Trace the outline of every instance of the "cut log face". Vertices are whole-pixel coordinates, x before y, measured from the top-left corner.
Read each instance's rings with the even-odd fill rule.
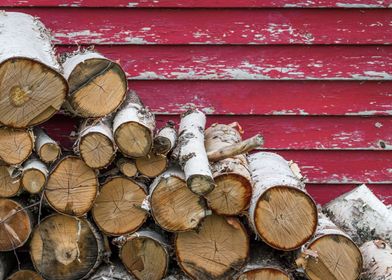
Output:
[[[37,272],[30,270],[19,270],[8,277],[7,280],[44,280]]]
[[[123,177],[113,177],[106,182],[102,187],[92,210],[92,213],[94,220],[99,228],[106,234],[116,236],[134,232],[142,225],[147,218],[147,212],[140,207],[147,195],[144,187],[137,183],[131,179]]]
[[[34,127],[35,143],[35,151],[43,162],[48,163],[50,163],[54,161],[59,158],[61,153],[61,149],[58,143],[47,135],[43,129],[36,127],[35,129]]]
[[[29,157],[32,152],[34,144],[34,140],[32,135],[29,130],[15,130],[10,128],[2,127],[0,129],[0,158],[6,163],[10,165],[17,165],[23,163]]]
[[[249,248],[249,242],[247,232],[237,218],[227,218],[215,215],[207,216],[198,232],[194,231],[178,233],[175,240],[175,244],[178,263],[184,271],[193,279],[232,279],[235,273],[242,268],[245,263],[248,256]]]
[[[364,271],[362,275],[363,279],[371,280],[375,279],[384,280],[388,280],[392,279],[392,247],[385,242],[381,240],[373,240],[363,244],[360,248],[361,252],[363,256],[364,266],[363,265]]]
[[[315,203],[305,191],[302,183],[296,176],[291,169],[288,162],[277,154],[264,152],[260,152],[249,156],[249,163],[254,185],[251,203],[249,210],[249,219],[253,228],[260,237],[269,245],[277,249],[290,251],[298,248],[310,239],[313,235],[317,226],[317,209]]]
[[[47,120],[60,109],[68,90],[67,82],[59,72],[59,68],[54,51],[51,45],[49,32],[41,22],[36,18],[27,14],[11,12],[3,12],[0,16],[1,25],[0,30],[0,78],[0,123],[10,127],[23,128],[39,124]]]
[[[101,261],[103,254],[103,250],[102,239],[90,223],[83,219],[63,215],[55,214],[44,219],[34,231],[30,245],[30,254],[35,268],[45,279],[52,280],[69,280],[86,279],[97,267]]]
[[[164,127],[165,128],[160,129],[154,139],[154,152],[158,154],[166,155],[167,154],[175,147],[177,138],[177,133],[175,128],[174,127],[174,123],[170,122]]]
[[[145,157],[136,159],[135,161],[137,169],[141,174],[146,176],[150,178],[152,178],[156,177],[165,171],[168,166],[168,161],[166,156],[161,154],[150,153]]]
[[[86,51],[81,53],[74,54],[65,60],[63,65],[64,69],[64,73],[68,81],[70,89],[70,93],[67,100],[72,112],[82,117],[89,118],[103,117],[116,110],[121,104],[125,97],[127,89],[127,81],[126,76],[120,65],[110,60],[95,52]]]
[[[29,237],[31,233],[32,229],[32,224],[28,210],[23,208],[19,203],[10,199],[0,199],[0,251],[10,251],[20,247],[25,244]]]
[[[41,192],[46,183],[48,174],[48,170],[45,164],[39,160],[34,158],[27,161],[23,166],[23,170],[21,180],[21,184],[24,190],[32,194],[35,194]]]
[[[290,280],[290,279],[287,274],[277,269],[273,268],[262,268],[260,269],[256,269],[250,270],[242,274],[238,279],[239,280]]]
[[[50,206],[59,212],[70,215],[81,216],[88,212],[91,208],[97,195],[98,183],[96,173],[79,158],[74,156],[67,156],[59,161],[50,174],[47,185],[45,189],[45,196]]]
[[[15,196],[19,194],[21,190],[21,186],[20,179],[18,178],[13,178],[12,175],[12,168],[5,165],[0,165],[0,197],[11,197]]]
[[[117,166],[120,172],[124,175],[128,177],[133,177],[137,175],[137,169],[135,161],[131,159],[124,158],[120,158],[116,163]]]
[[[151,212],[154,219],[163,229],[172,232],[188,231],[196,228],[200,222],[208,213],[208,212],[201,198],[188,189],[185,180],[185,176],[183,172],[176,168],[170,168],[163,174],[155,179],[153,183],[150,187],[150,196]]]

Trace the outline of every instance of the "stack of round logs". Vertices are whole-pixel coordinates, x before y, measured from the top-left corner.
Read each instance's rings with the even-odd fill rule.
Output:
[[[103,280],[130,279],[148,280],[171,279],[260,279],[264,280],[311,279],[358,280],[364,266],[364,276],[370,279],[392,279],[391,212],[364,185],[326,205],[322,214],[306,191],[305,182],[297,165],[274,153],[264,152],[248,153],[262,145],[263,139],[258,135],[242,140],[243,131],[238,123],[206,125],[206,116],[195,108],[182,115],[178,128],[172,121],[157,130],[154,116],[133,91],[128,89],[126,76],[120,65],[92,50],[78,51],[63,55],[60,64],[51,44],[49,32],[38,19],[22,13],[0,12],[0,19],[0,134],[0,279],[70,280],[83,279]],[[46,131],[44,122],[61,109],[81,121],[72,151],[63,149]]]

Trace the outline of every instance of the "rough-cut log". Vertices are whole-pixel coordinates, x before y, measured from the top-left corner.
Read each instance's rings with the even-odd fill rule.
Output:
[[[259,152],[248,157],[251,174],[254,184],[252,197],[249,212],[249,216],[250,224],[258,235],[270,246],[282,250],[293,250],[298,248],[311,238],[317,227],[317,209],[315,203],[305,191],[303,182],[298,178],[301,178],[299,171],[294,169],[294,164],[292,165],[283,158],[277,154],[265,152]]]
[[[126,76],[120,65],[106,58],[100,54],[92,51],[77,52],[68,55],[63,64],[64,70],[64,74],[68,81],[69,85],[69,94],[65,105],[71,112],[82,117],[89,118],[103,117],[116,110],[121,104],[125,97],[127,89],[127,81]]]
[[[178,158],[179,163],[183,168],[186,178],[187,186],[195,193],[199,195],[204,195],[210,192],[214,189],[215,185],[210,168],[204,144],[204,132],[206,121],[205,115],[201,111],[197,110],[190,110],[183,114],[180,122],[178,143],[177,146],[177,150],[174,152]]]
[[[0,123],[8,126],[20,128],[32,126],[46,121],[60,109],[68,90],[67,82],[59,72],[60,68],[50,41],[50,36],[49,32],[41,22],[33,16],[21,13],[9,12],[1,11],[0,16],[0,106]]]
[[[48,173],[48,168],[43,162],[36,158],[32,158],[25,162],[23,166],[20,182],[23,189],[32,194],[35,194],[41,192],[47,181]]]
[[[392,215],[390,211],[372,192],[366,185],[361,185],[355,189],[342,195],[325,205],[324,209],[329,215],[334,223],[343,229],[359,244],[375,239],[382,239],[392,244]]]
[[[83,160],[75,156],[66,156],[59,161],[53,169],[49,177],[47,185],[45,189],[45,196],[50,206],[59,212],[70,215],[81,216],[88,212],[92,207],[97,194],[98,186],[98,182],[96,174],[93,169],[92,169],[85,164]]]
[[[157,134],[154,139],[153,150],[154,148],[155,153],[165,155],[167,154],[175,147],[177,138],[177,133],[175,128],[175,124],[172,122],[168,122],[165,127],[159,130]]]
[[[97,121],[96,120],[92,121],[86,120],[81,126],[78,139],[75,146],[75,152],[81,156],[81,157],[89,167],[97,169],[105,168],[107,166],[111,163],[115,156],[116,148],[111,128],[111,123],[109,118],[104,118],[104,119]]]
[[[22,246],[28,239],[31,233],[32,229],[32,220],[29,211],[16,201],[9,199],[0,199],[0,251],[10,251]]]
[[[118,170],[124,175],[128,177],[133,177],[137,175],[137,169],[135,161],[133,159],[121,158],[116,162],[116,163]]]
[[[142,209],[142,204],[147,194],[144,186],[131,179],[124,177],[112,177],[103,185],[92,209],[92,215],[97,225],[101,231],[108,235],[116,236],[134,232],[142,225],[147,218],[147,212]]]
[[[0,158],[8,164],[13,165],[17,165],[22,163],[29,157],[32,152],[34,144],[34,139],[32,133],[28,130],[17,129],[13,129],[5,127],[0,127]]]
[[[6,279],[6,277],[12,269],[14,264],[14,257],[13,252],[9,252],[9,253],[2,252],[1,254],[0,252],[0,280],[2,280]]]
[[[381,240],[373,240],[367,242],[363,244],[360,248],[363,258],[363,270],[362,278],[366,280],[392,280],[392,249],[390,245],[385,242]]]
[[[238,219],[230,217],[230,218],[214,215],[205,218],[199,231],[193,231],[178,233],[175,239],[175,245],[177,260],[182,269],[193,279],[232,279],[234,275],[242,268],[246,261],[249,251],[249,243],[248,236],[245,229]]]
[[[156,177],[162,173],[167,169],[169,163],[167,158],[166,155],[161,154],[157,154],[153,152],[151,152],[146,156],[141,158],[137,158],[135,161],[137,169],[138,170],[140,174],[144,175],[150,178],[152,178]]]
[[[188,231],[197,228],[201,220],[211,213],[206,209],[206,205],[202,198],[192,192],[186,185],[184,173],[179,168],[171,167],[164,173],[155,179],[149,189],[149,194],[151,213],[156,223],[166,230],[171,232]]]
[[[45,131],[39,127],[35,127],[37,128],[34,128],[35,144],[35,148],[34,149],[42,161],[46,163],[50,163],[56,160],[60,157],[61,153],[61,148],[57,142],[47,135]]]
[[[20,270],[10,275],[7,279],[8,280],[44,280],[37,272],[30,270]]]
[[[99,269],[91,276],[89,280],[135,280],[135,278],[129,274],[121,262],[117,261],[116,262],[103,265],[101,265]]]
[[[169,246],[165,237],[157,232],[150,229],[144,229],[127,236],[123,236],[116,238],[113,242],[119,246],[120,248],[119,256],[127,270],[138,280],[161,280],[166,274],[168,269],[169,259]]]
[[[303,268],[308,278],[312,280],[333,279],[338,279],[355,280],[359,278],[362,270],[362,256],[360,250],[348,235],[341,230],[331,221],[324,215],[320,214],[317,231],[315,235],[302,249],[301,255],[297,260],[297,265]]]
[[[57,214],[44,218],[33,233],[30,245],[30,254],[35,268],[45,279],[52,280],[67,280],[88,279],[89,275],[97,269],[102,260],[104,253],[103,239],[100,233],[94,227],[91,223],[84,219]]]
[[[211,167],[216,185],[214,189],[205,196],[209,206],[215,213],[222,215],[236,215],[247,209],[251,200],[252,189],[251,178],[247,161],[245,155],[238,155],[233,158],[227,158],[213,163]],[[240,143],[242,137],[233,124],[229,125],[218,124],[214,124],[205,131],[205,145],[208,155],[211,151],[222,150],[234,144]]]
[[[155,128],[155,117],[141,102],[138,96],[133,92],[129,92],[127,99],[117,113],[113,121],[113,132],[116,143],[119,149],[124,155],[135,158],[146,156],[151,150],[153,142],[153,132]]]
[[[19,175],[19,169],[5,165],[4,163],[0,162],[0,197],[12,197],[18,195],[21,191],[22,189],[20,179],[18,175]]]

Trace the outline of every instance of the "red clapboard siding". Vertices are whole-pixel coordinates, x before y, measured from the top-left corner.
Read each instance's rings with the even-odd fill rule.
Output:
[[[384,9],[359,10],[355,9],[343,9],[331,11],[326,9],[191,9],[184,10],[172,9],[105,9],[104,13],[102,9],[42,8],[32,8],[28,9],[12,9],[40,17],[53,32],[56,43],[65,44],[208,44],[392,44],[392,30],[390,26],[392,15],[392,10]]]
[[[138,46],[128,45],[126,46],[97,46],[96,49],[111,59],[119,61],[131,79],[205,80],[259,80],[282,79],[295,80],[311,79],[388,80],[392,79],[392,46],[314,46],[310,47],[304,46],[272,46]],[[74,48],[61,47],[59,51],[74,50]]]
[[[290,115],[392,115],[392,82],[356,81],[129,81],[129,88],[137,92],[144,102],[155,112],[180,113],[190,107],[199,107],[210,113],[217,114]]]
[[[309,7],[313,8],[324,7],[361,8],[375,8],[390,7],[392,3],[390,0],[304,0],[300,1],[296,0],[181,0],[183,1],[175,0],[113,0],[109,1],[95,0],[13,0],[1,0],[0,2],[1,6],[53,6],[88,7],[160,7],[190,8],[201,7],[227,7],[231,8],[248,7]]]

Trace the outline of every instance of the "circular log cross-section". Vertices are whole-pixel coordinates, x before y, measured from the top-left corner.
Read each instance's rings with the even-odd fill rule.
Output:
[[[35,151],[43,162],[48,163],[50,163],[54,161],[60,157],[61,152],[61,148],[57,142],[48,136],[44,130],[38,127],[36,127],[35,129],[34,127],[35,143]]]
[[[32,126],[44,122],[57,112],[61,107],[68,89],[67,83],[63,76],[58,72],[60,67],[57,62],[55,54],[51,44],[49,32],[41,22],[36,18],[27,14],[11,12],[4,12],[0,14],[0,42],[0,123],[10,127],[21,128]]]
[[[30,270],[19,270],[8,277],[7,280],[44,280],[37,272]]]
[[[19,194],[21,190],[21,184],[19,179],[17,178],[12,178],[10,172],[12,172],[9,167],[0,163],[0,197],[11,197],[15,196]]]
[[[99,228],[106,234],[116,236],[134,232],[142,225],[147,218],[147,212],[140,207],[146,197],[146,192],[143,187],[131,179],[123,177],[114,177],[110,179],[103,185],[92,209],[92,213],[94,220]]]
[[[199,231],[194,231],[178,233],[175,240],[177,259],[182,269],[193,279],[232,279],[235,273],[242,268],[246,261],[249,251],[249,242],[247,232],[237,218],[227,218],[215,215],[212,215],[205,218]]]
[[[45,195],[49,205],[57,211],[61,213],[78,216],[81,216],[88,212],[92,207],[97,194],[98,184],[96,173],[79,158],[74,156],[67,156],[59,161],[50,174],[47,185],[45,189]]]
[[[94,118],[106,116],[117,109],[124,99],[127,89],[127,80],[124,72],[118,64],[105,58],[101,55],[95,52],[85,51],[87,52],[74,54],[65,60],[63,65],[64,69],[64,73],[68,80],[70,91],[69,96],[67,100],[71,109],[70,111],[84,118]]]
[[[45,279],[52,280],[69,280],[86,279],[98,266],[101,261],[103,254],[103,249],[102,238],[92,226],[90,223],[83,219],[57,214],[44,218],[34,231],[32,237],[30,245],[30,254],[35,268]]]
[[[135,159],[136,166],[138,170],[141,174],[146,176],[150,178],[153,178],[159,175],[166,170],[166,169],[168,165],[168,161],[166,156],[161,154],[149,153],[146,157],[140,158]]]
[[[122,174],[128,177],[133,177],[137,175],[137,169],[135,161],[131,159],[124,158],[120,158],[116,163],[117,167]]]
[[[28,239],[31,233],[32,229],[32,224],[28,210],[23,208],[20,204],[15,201],[8,199],[0,199],[0,251],[10,251],[22,246]]]
[[[290,280],[289,276],[287,274],[280,270],[275,268],[261,268],[259,269],[253,269],[246,272],[245,272],[239,276],[237,280]]]
[[[46,183],[48,174],[48,169],[44,163],[37,159],[29,159],[23,166],[23,171],[21,179],[21,184],[24,190],[32,194],[36,194],[42,191]]]
[[[30,155],[32,153],[34,142],[32,135],[29,130],[15,130],[10,128],[4,127],[0,127],[0,158],[6,163],[10,165],[15,165],[23,163]]]

